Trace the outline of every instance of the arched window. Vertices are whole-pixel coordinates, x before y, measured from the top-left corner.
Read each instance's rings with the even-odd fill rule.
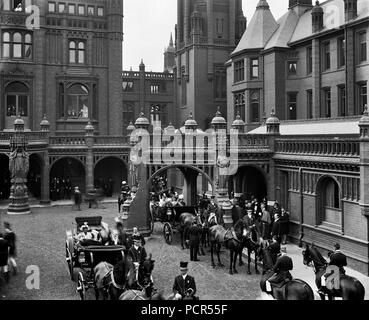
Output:
[[[19,115],[23,117],[28,117],[29,109],[29,90],[27,86],[20,82],[13,82],[6,86],[5,90],[6,100],[6,117],[15,117]]]
[[[75,84],[68,88],[67,109],[66,116],[69,118],[85,118],[85,119],[89,118],[90,103],[90,96],[88,88],[86,86],[79,84]]]
[[[325,225],[331,227],[338,228],[342,228],[342,215],[340,193],[340,188],[337,182],[333,178],[329,177],[325,177],[319,182],[317,187],[318,203],[318,220],[319,224]]]
[[[69,42],[69,61],[70,63],[79,64],[84,64],[85,62],[85,43],[82,41],[75,41],[73,40]]]
[[[32,59],[32,36],[30,33],[26,33],[17,31],[7,31],[2,34],[1,41],[2,49],[1,53],[3,58],[27,59]]]

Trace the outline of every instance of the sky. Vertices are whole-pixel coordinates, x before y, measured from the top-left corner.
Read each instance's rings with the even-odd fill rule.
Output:
[[[163,72],[163,59],[164,48],[169,45],[170,34],[172,31],[174,37],[174,32],[177,16],[177,0],[124,0],[124,31],[123,54],[123,69],[128,71],[132,67],[133,70],[138,70],[142,58],[146,66],[146,71]],[[268,0],[273,15],[277,19],[287,11],[288,5],[288,0]],[[255,10],[256,6],[259,0],[242,0],[244,14],[250,22]]]

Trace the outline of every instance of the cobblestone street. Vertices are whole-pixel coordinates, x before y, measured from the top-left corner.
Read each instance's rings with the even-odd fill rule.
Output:
[[[104,204],[104,208],[88,210],[85,206],[81,212],[73,211],[67,206],[34,209],[30,216],[6,216],[3,210],[0,215],[1,225],[4,220],[10,222],[18,237],[18,254],[19,274],[11,277],[10,282],[7,286],[0,279],[0,299],[10,299],[17,300],[22,299],[33,300],[42,299],[71,300],[80,299],[76,291],[76,283],[71,281],[65,259],[65,248],[66,230],[74,228],[74,217],[79,216],[88,216],[101,215],[106,222],[113,227],[117,209],[115,204]],[[200,256],[200,262],[190,264],[189,273],[195,277],[199,296],[201,300],[228,300],[235,299],[250,300],[259,299],[260,295],[259,284],[259,277],[252,268],[253,275],[246,275],[246,267],[238,267],[239,275],[229,276],[228,268],[218,269],[212,269],[210,263],[210,254],[206,248],[206,256]],[[181,250],[179,242],[179,234],[175,235],[172,246],[165,244],[162,234],[162,225],[157,222],[153,236],[147,241],[146,248],[148,253],[152,253],[155,264],[153,275],[155,284],[167,295],[171,293],[174,278],[179,272],[179,261],[184,260],[189,260],[189,250]],[[26,267],[34,264],[40,268],[40,290],[27,290],[26,285]],[[228,252],[223,251],[221,258],[224,264],[228,266]],[[88,295],[89,299],[95,299],[92,291]]]

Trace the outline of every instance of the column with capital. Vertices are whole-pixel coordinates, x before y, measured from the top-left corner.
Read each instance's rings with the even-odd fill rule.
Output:
[[[29,155],[27,151],[28,141],[27,137],[24,131],[24,122],[19,116],[14,123],[14,131],[10,140],[10,144],[11,152],[9,162],[9,168],[11,176],[10,202],[7,213],[10,215],[30,214],[31,212],[29,204],[28,189],[26,185],[27,181],[27,177],[29,170]]]

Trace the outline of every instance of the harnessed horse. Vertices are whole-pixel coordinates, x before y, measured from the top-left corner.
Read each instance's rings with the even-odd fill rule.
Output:
[[[272,295],[274,299],[279,300],[314,300],[314,295],[313,291],[309,285],[305,281],[298,279],[293,279],[284,284],[283,284],[278,287],[273,286],[272,291]],[[262,243],[258,251],[259,260],[263,261],[263,275],[260,282],[260,287],[262,292],[266,292],[266,281],[274,274],[273,267],[273,260],[271,254],[269,250],[269,246],[264,243]]]
[[[244,228],[242,220],[239,220],[234,227],[234,230],[230,229],[227,230],[222,226],[218,224],[210,227],[209,234],[210,232],[211,256],[212,267],[215,268],[215,264],[213,256],[215,245],[218,261],[218,266],[222,267],[225,266],[221,263],[220,256],[220,250],[222,242],[230,252],[230,265],[229,272],[232,276],[234,273],[238,273],[236,267],[237,256],[243,249],[246,244],[247,230]]]
[[[339,281],[339,285],[340,289],[338,290],[333,289],[331,290],[325,287],[321,287],[322,293],[318,292],[322,300],[325,300],[325,294],[327,295],[329,300],[334,300],[334,297],[342,297],[343,300],[364,300],[365,294],[365,289],[361,282],[355,278],[347,275],[341,274]],[[326,270],[329,265],[327,261],[323,257],[317,248],[312,245],[310,248],[307,244],[303,254],[303,260],[304,264],[308,266],[312,264],[313,266],[316,277],[316,284],[318,288],[320,287],[319,282],[320,284],[321,277],[325,275]]]
[[[110,264],[106,262],[101,262],[94,268],[95,280],[95,286],[96,299],[98,299],[101,292],[104,300],[110,297],[111,300],[118,300],[121,294],[128,289],[139,290],[143,291],[153,286],[151,274],[154,268],[154,261],[152,260],[150,254],[150,257],[138,265],[138,271],[132,261],[127,257],[119,261],[114,267]]]

